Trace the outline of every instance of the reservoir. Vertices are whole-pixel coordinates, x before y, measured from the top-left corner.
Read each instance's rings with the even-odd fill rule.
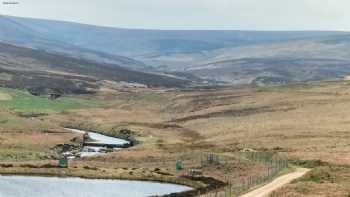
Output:
[[[190,187],[181,185],[166,183],[162,183],[147,181],[110,180],[104,179],[63,178],[55,177],[27,176],[16,176],[0,175],[0,197],[139,197],[160,196],[173,193],[177,193],[192,190]],[[80,153],[81,158],[101,154],[101,150],[105,149],[104,145],[111,146],[122,146],[129,143],[128,141],[99,134],[99,133],[92,132],[75,129],[66,129],[76,133],[87,134],[91,141],[89,141],[89,146],[84,146]]]
[[[0,197],[75,197],[139,197],[158,196],[191,190],[191,188],[186,186],[171,184],[142,181],[107,180],[102,180],[75,178],[40,177],[22,176],[0,176]]]

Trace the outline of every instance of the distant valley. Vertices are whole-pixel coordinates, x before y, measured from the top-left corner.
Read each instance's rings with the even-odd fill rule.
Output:
[[[88,87],[97,85],[92,80],[107,80],[137,83],[148,86],[181,87],[204,85],[238,85],[245,84],[264,85],[292,83],[306,81],[340,78],[350,74],[350,32],[321,32],[315,31],[301,32],[217,31],[175,31],[126,29],[103,27],[74,23],[5,16],[0,16],[0,39],[1,43],[0,60],[1,78],[3,82],[16,86],[31,84],[24,78],[13,80],[17,83],[11,83],[5,80],[14,72],[22,73],[26,72],[36,76],[43,72],[49,74],[60,72],[80,74],[87,78],[79,85]],[[27,58],[26,53],[33,53],[35,58]],[[54,81],[58,78],[48,77]]]
[[[184,87],[189,84],[189,81],[169,77],[162,75],[158,75],[141,72],[127,69],[118,65],[96,62],[89,60],[71,57],[58,54],[54,54],[40,50],[0,43],[0,82],[3,86],[23,89],[27,89],[38,94],[56,93],[63,94],[83,94],[95,92],[106,82],[123,82],[136,85],[144,85],[148,87]]]

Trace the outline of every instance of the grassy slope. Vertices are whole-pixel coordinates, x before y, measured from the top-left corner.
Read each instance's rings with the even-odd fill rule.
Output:
[[[46,112],[63,111],[69,109],[98,106],[99,102],[96,100],[87,98],[71,97],[66,97],[60,98],[54,101],[49,100],[47,97],[37,97],[32,95],[27,92],[20,90],[11,89],[5,88],[0,88],[0,103],[2,109],[7,109],[12,111],[21,112]]]
[[[347,119],[350,105],[350,81],[337,81],[335,82],[319,82],[279,87],[233,89],[229,88],[210,90],[176,91],[166,92],[150,90],[121,92],[105,92],[95,96],[103,105],[91,108],[85,98],[70,98],[84,104],[77,108],[73,105],[59,105],[66,106],[64,114],[55,112],[57,105],[50,104],[42,111],[49,111],[49,116],[43,117],[43,121],[34,122],[31,127],[41,130],[44,122],[55,123],[49,129],[59,129],[58,124],[70,122],[87,127],[103,129],[107,132],[124,128],[130,128],[141,143],[135,147],[105,156],[77,161],[77,165],[89,165],[101,168],[128,168],[132,167],[148,169],[158,167],[174,173],[174,162],[180,158],[184,160],[187,167],[199,167],[201,153],[212,152],[219,154],[226,162],[224,166],[203,168],[204,174],[224,179],[229,177],[238,181],[247,176],[260,173],[264,170],[263,166],[240,157],[238,151],[244,148],[250,148],[263,151],[274,151],[292,159],[315,160],[319,159],[331,163],[329,165],[318,167],[312,172],[317,174],[312,178],[304,179],[287,187],[289,193],[293,195],[308,196],[317,192],[321,194],[330,194],[329,185],[338,190],[339,194],[348,194],[350,182],[349,160],[347,155],[350,150],[349,142],[350,138],[348,131],[350,125]],[[17,146],[18,150],[38,150],[48,148],[50,143],[57,144],[57,136],[51,136],[47,138],[53,140],[44,146],[31,145],[27,147]],[[10,142],[18,135],[8,136],[2,132],[0,137]],[[8,99],[10,93],[3,90],[2,97]],[[304,185],[308,185],[307,191],[302,190]],[[27,121],[12,115],[20,121]],[[44,98],[32,98],[46,101]],[[10,102],[4,98],[2,102]],[[70,106],[76,109],[68,110]]]
[[[49,159],[53,153],[50,149],[56,144],[58,144],[67,142],[74,137],[74,135],[61,132],[57,124],[48,119],[48,115],[55,113],[63,113],[65,110],[98,106],[102,103],[94,99],[81,97],[65,97],[52,101],[44,97],[36,97],[24,91],[20,90],[4,88],[0,88],[0,161],[12,161]],[[31,118],[30,115],[41,114],[41,116]],[[46,133],[52,131],[54,133]]]

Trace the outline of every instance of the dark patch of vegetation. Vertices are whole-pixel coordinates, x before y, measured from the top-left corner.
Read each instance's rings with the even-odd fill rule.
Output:
[[[20,117],[25,118],[36,118],[45,116],[49,116],[48,115],[47,113],[43,113],[29,112],[19,112],[16,114]]]
[[[35,96],[48,95],[57,95],[57,98],[61,96],[61,95],[65,93],[61,91],[63,90],[52,88],[38,87],[35,87],[28,89],[28,92]]]
[[[222,117],[233,117],[248,116],[250,115],[263,113],[272,112],[279,110],[280,109],[276,109],[269,107],[257,107],[255,108],[233,109],[216,112],[209,113],[205,114],[188,116],[183,118],[180,118],[172,120],[172,122],[184,122],[192,120],[201,119],[213,118]],[[286,111],[292,110],[292,108],[286,108],[288,109],[283,109]]]
[[[14,77],[10,80],[0,81],[7,86],[19,88],[34,89],[39,90],[39,94],[43,94],[40,91],[49,89],[66,93],[72,93],[76,94],[83,93],[90,93],[89,88],[97,89],[96,81],[103,80],[123,81],[125,82],[143,84],[152,87],[183,87],[190,84],[191,82],[187,80],[183,80],[160,75],[146,73],[130,70],[114,64],[100,63],[84,59],[75,58],[58,54],[49,53],[43,50],[35,50],[27,48],[23,48],[7,44],[0,43],[0,51],[8,56],[4,66],[8,67],[11,66],[19,70],[8,70],[4,69],[0,70],[1,73],[7,73]],[[22,71],[21,67],[26,68],[28,63],[26,59],[29,59],[37,64],[38,68],[35,68],[31,71]],[[50,72],[51,70],[66,73],[65,75],[54,72]],[[15,59],[17,61],[10,62],[11,58]]]
[[[119,139],[124,139],[130,142],[131,146],[136,145],[138,143],[136,139],[134,137],[135,133],[132,131],[128,129],[112,129],[110,132],[110,134],[114,137],[121,138]]]
[[[37,169],[44,168],[59,168],[59,167],[58,165],[48,164],[39,165],[29,164],[22,164],[20,165],[19,166],[19,167],[24,168],[33,168]]]
[[[227,184],[219,180],[217,180],[211,177],[192,177],[184,176],[183,178],[189,179],[195,181],[199,181],[206,184],[207,186],[208,187],[199,188],[195,190],[188,191],[179,193],[175,193],[167,195],[161,196],[164,197],[195,197],[199,195],[197,194],[204,194],[214,190],[217,190],[226,186]]]
[[[279,77],[257,77],[252,83],[259,86],[272,85],[281,85],[288,84],[290,82],[287,78]]]
[[[333,183],[336,181],[336,177],[334,175],[334,167],[329,166],[325,166],[323,167],[319,167],[314,169],[307,174],[303,177],[297,180],[300,182],[300,181],[303,182],[309,181],[317,183]]]
[[[3,168],[11,168],[15,166],[12,164],[0,164],[0,167]]]
[[[72,142],[72,144],[59,144],[53,147],[52,150],[56,152],[59,156],[60,155],[65,152],[70,152],[74,151],[79,150],[82,148],[82,142],[81,140],[77,140],[77,142]]]
[[[43,72],[33,71],[24,71],[10,70],[2,69],[0,63],[0,73],[7,73],[13,76],[11,80],[0,80],[0,85],[4,87],[14,88],[19,89],[26,89],[33,95],[38,96],[45,95],[49,95],[49,93],[53,93],[61,95],[64,94],[91,94],[95,92],[90,90],[99,88],[96,84],[97,80],[85,77],[80,77],[64,75],[56,74],[51,74]]]
[[[329,165],[327,162],[324,162],[320,160],[290,160],[289,162],[293,165],[299,166],[307,168],[315,168],[317,167]]]
[[[95,171],[99,169],[95,167],[86,166],[82,167],[87,170],[94,170]]]

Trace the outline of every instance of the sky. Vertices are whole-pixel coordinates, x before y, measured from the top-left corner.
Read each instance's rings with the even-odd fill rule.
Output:
[[[329,30],[350,31],[350,0],[0,0],[0,14],[18,16],[49,19],[68,21],[105,26],[128,28],[157,29],[183,29],[232,30]],[[17,2],[20,4],[12,5],[5,5],[4,1]]]

